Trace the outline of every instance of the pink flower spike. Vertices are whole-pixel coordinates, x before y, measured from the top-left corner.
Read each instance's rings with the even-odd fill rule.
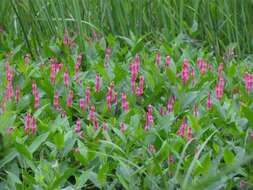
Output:
[[[79,117],[76,121],[76,126],[75,131],[76,133],[80,133],[81,129],[81,121]]]
[[[194,104],[194,116],[197,117],[198,115],[198,109],[197,104]]]
[[[105,132],[107,130],[107,126],[106,122],[103,122],[102,127]]]
[[[65,70],[64,75],[64,84],[66,87],[66,89],[69,85],[69,77],[68,70]]]
[[[206,107],[207,105],[207,111],[211,109],[212,105],[212,101],[210,91],[208,94],[207,103]]]
[[[12,75],[9,63],[7,61],[6,68],[6,78],[8,82],[12,81]]]
[[[189,142],[192,138],[192,131],[191,127],[188,127],[188,130],[187,139]]]
[[[82,97],[79,101],[79,105],[82,110],[83,111],[84,111],[85,105],[85,99],[83,98]]]
[[[161,56],[159,51],[156,56],[156,63],[159,67],[161,60]]]
[[[68,32],[69,31],[65,30],[64,35],[63,43],[65,46],[69,45],[70,41],[69,39]]]
[[[126,94],[124,91],[122,94],[122,106],[123,110],[127,112],[129,108],[128,102],[127,102],[126,98]]]
[[[32,117],[32,128],[31,126],[32,130],[32,134],[34,135],[35,134],[37,130],[37,126],[35,117]]]
[[[99,74],[96,74],[95,84],[95,88],[96,92],[99,92],[101,87],[101,78]]]
[[[123,134],[124,133],[126,129],[125,124],[121,122],[120,126],[120,130]]]
[[[16,94],[15,92],[16,96],[16,102],[17,104],[20,100],[20,89],[18,85],[16,88]]]
[[[59,107],[59,95],[58,91],[55,91],[54,96],[54,107],[57,108]]]
[[[90,87],[88,86],[85,91],[85,95],[86,105],[89,106],[91,93],[90,91]]]
[[[188,82],[189,76],[189,63],[188,59],[184,59],[183,63],[181,76],[182,78],[183,84],[186,84],[187,80]]]
[[[67,106],[70,107],[72,106],[73,102],[73,97],[74,95],[73,90],[70,90],[69,93],[67,100]]]
[[[98,129],[99,125],[97,120],[96,118],[93,122],[94,130],[96,131]]]
[[[218,70],[218,76],[221,76],[222,72],[224,68],[224,64],[222,62],[220,65],[219,63]]]
[[[251,90],[253,85],[253,75],[247,73],[244,75],[245,85],[245,86],[247,93],[250,93]]]
[[[31,117],[29,112],[27,112],[25,122],[25,132],[28,132],[30,128]]]
[[[89,113],[89,119],[92,123],[95,119],[95,107],[96,106],[92,105]]]
[[[55,82],[56,74],[56,64],[54,63],[51,64],[50,75],[50,79],[52,86]]]
[[[166,56],[166,61],[165,62],[166,66],[170,66],[171,60],[170,56]]]
[[[110,55],[111,51],[110,48],[106,48],[105,53],[105,67],[108,67],[110,59]]]
[[[35,96],[37,93],[37,86],[36,81],[33,81],[32,86],[32,94]]]
[[[34,101],[34,108],[37,109],[39,108],[40,100],[40,98],[38,92],[37,92],[34,97],[35,98]]]

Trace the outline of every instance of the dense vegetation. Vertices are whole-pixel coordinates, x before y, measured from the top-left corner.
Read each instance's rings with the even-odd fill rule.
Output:
[[[250,19],[253,13],[253,2],[249,0],[214,1],[200,0],[118,1],[78,0],[74,1],[60,0],[1,0],[0,5],[0,175],[0,189],[66,189],[195,189],[253,189],[253,91],[252,54],[253,25]]]

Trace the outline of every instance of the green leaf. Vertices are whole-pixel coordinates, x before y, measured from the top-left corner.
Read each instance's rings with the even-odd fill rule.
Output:
[[[15,145],[16,150],[20,153],[20,155],[25,157],[30,160],[32,160],[32,155],[30,151],[29,151],[25,145],[21,144],[16,142]]]
[[[30,152],[33,153],[37,150],[42,143],[46,141],[49,135],[49,132],[48,132],[46,133],[45,133],[35,138],[35,139],[31,145],[29,147]]]
[[[232,151],[231,151],[227,149],[225,149],[224,154],[224,159],[227,164],[231,164],[234,163],[235,157]]]

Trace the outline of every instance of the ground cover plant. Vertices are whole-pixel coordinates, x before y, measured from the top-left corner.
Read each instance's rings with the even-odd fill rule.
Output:
[[[81,54],[78,47],[66,31],[62,40],[53,40],[45,45],[40,58],[32,59],[29,54],[23,55],[20,46],[10,52],[1,55],[1,158],[1,189],[79,189],[84,188],[93,189],[97,188],[114,189],[178,189],[211,189],[252,188],[252,107],[252,81],[251,66],[246,61],[237,62],[232,58],[224,64],[217,61],[215,57],[203,49],[195,49],[176,40],[169,45],[165,44],[155,48],[140,41],[131,40],[123,44],[113,37],[93,39],[87,45],[87,51]]]

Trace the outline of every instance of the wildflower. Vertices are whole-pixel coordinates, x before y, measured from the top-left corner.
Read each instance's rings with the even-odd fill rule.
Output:
[[[249,94],[251,90],[253,85],[253,75],[247,73],[247,74],[244,75],[245,85],[246,90]]]
[[[139,54],[136,54],[135,60],[136,70],[137,74],[138,73],[140,68],[140,58]]]
[[[125,124],[121,122],[120,126],[120,130],[123,134],[124,133],[126,129]]]
[[[96,74],[95,84],[96,92],[99,92],[101,87],[101,78],[99,74]]]
[[[89,113],[89,119],[92,123],[95,119],[95,107],[96,106],[92,105]]]
[[[173,106],[174,102],[172,97],[168,100],[167,107],[169,113],[173,111]]]
[[[56,64],[52,63],[50,67],[50,79],[52,86],[55,82],[56,74]]]
[[[12,75],[9,63],[7,61],[6,68],[6,78],[8,82],[12,81]]]
[[[30,130],[30,125],[31,117],[29,112],[27,112],[25,122],[25,132],[28,132],[29,128]]]
[[[207,105],[207,110],[210,110],[212,106],[212,101],[210,92],[209,91],[207,100],[207,104],[206,107]]]
[[[161,56],[159,51],[156,56],[156,63],[159,67],[161,60]]]
[[[79,105],[82,110],[84,111],[85,105],[85,100],[86,99],[82,98],[79,100]]]
[[[186,59],[184,59],[183,64],[181,76],[182,78],[183,84],[186,84],[187,80],[188,82],[189,76],[189,61]]]
[[[9,81],[7,84],[6,94],[7,98],[7,99],[11,99],[14,95],[12,81]]]
[[[81,129],[81,121],[79,117],[76,121],[76,125],[75,130],[76,133],[80,133]]]
[[[69,93],[67,100],[67,106],[70,107],[72,106],[74,93],[73,94],[73,90],[70,90]]]
[[[37,86],[36,81],[33,81],[32,84],[32,94],[35,96],[37,93]]]
[[[218,76],[221,76],[222,72],[224,68],[224,66],[222,62],[220,65],[219,63],[218,70]]]
[[[97,130],[99,126],[97,119],[95,119],[93,123],[94,129],[95,130]]]
[[[109,64],[110,58],[110,52],[111,52],[110,48],[106,48],[105,53],[105,66],[106,68]]]
[[[166,66],[170,66],[171,60],[170,56],[166,56],[166,58],[165,62]]]
[[[89,106],[90,100],[91,91],[90,93],[90,87],[88,86],[85,91],[85,95],[86,105]]]
[[[129,107],[128,103],[126,99],[126,94],[124,91],[122,94],[122,107],[124,111],[128,111]]]
[[[186,136],[185,135],[185,130],[187,127],[187,125],[185,117],[184,116],[182,123],[180,127],[180,129],[177,134],[181,136],[182,137]]]
[[[191,127],[188,127],[187,139],[188,141],[192,139],[192,131]]]
[[[111,97],[112,96],[108,95],[106,97],[107,106],[107,110],[110,111],[111,107]]]
[[[65,70],[64,75],[64,84],[66,87],[66,89],[69,85],[69,77],[68,70]]]
[[[65,46],[69,45],[70,41],[68,34],[68,32],[69,31],[65,30],[64,35],[63,43]]]
[[[113,101],[116,105],[118,101],[118,93],[116,92],[114,92],[114,96]]]
[[[205,74],[205,73],[207,69],[207,65],[203,59],[202,58],[198,58],[197,63],[199,68],[202,75]]]
[[[224,80],[222,76],[220,76],[218,80],[218,82],[216,86],[216,96],[218,100],[220,100],[223,94],[224,86]]]
[[[164,115],[164,111],[162,105],[159,109],[160,115],[163,116]]]
[[[54,96],[54,103],[53,103],[55,108],[58,108],[59,106],[59,95],[58,91],[55,91]]]
[[[8,127],[7,129],[6,127],[6,132],[8,135],[12,134],[12,133],[14,129],[12,127]]]
[[[35,134],[37,130],[37,126],[35,117],[32,117],[32,124],[31,128],[32,130],[32,134]]]
[[[152,112],[153,110],[151,105],[148,105],[148,123],[151,124],[153,123],[153,117]]]
[[[144,75],[140,76],[139,87],[137,89],[137,96],[141,96],[143,94],[144,82],[144,76],[142,76]]]
[[[107,126],[106,122],[103,122],[102,126],[103,130],[107,130]]]
[[[37,109],[39,108],[40,100],[40,98],[38,92],[36,92],[36,94],[34,96],[34,108]]]
[[[18,85],[16,88],[16,94],[15,92],[16,96],[16,102],[17,104],[20,100],[20,89]]]

